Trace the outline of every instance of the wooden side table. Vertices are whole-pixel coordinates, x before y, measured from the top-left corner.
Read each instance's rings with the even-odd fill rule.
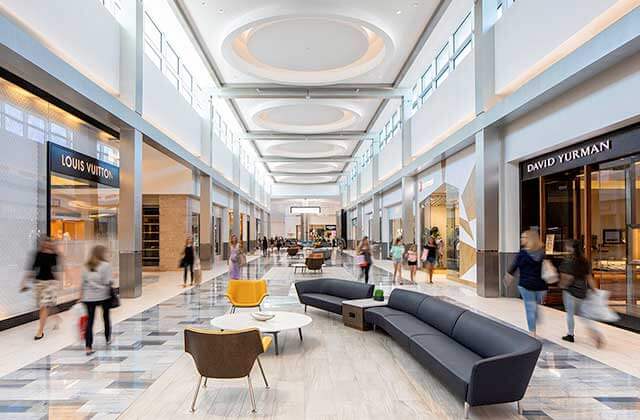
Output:
[[[366,299],[348,300],[342,302],[342,307],[343,321],[344,325],[363,331],[369,330],[370,326],[364,322],[364,313],[365,309],[375,307],[387,305],[388,299],[386,298],[382,301],[377,301],[371,298]]]

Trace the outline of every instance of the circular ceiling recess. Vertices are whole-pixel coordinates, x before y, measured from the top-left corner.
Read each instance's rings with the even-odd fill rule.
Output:
[[[270,130],[305,134],[306,133],[319,133],[343,130],[349,127],[359,120],[360,116],[356,111],[342,107],[330,105],[311,103],[294,103],[296,104],[281,105],[267,104],[263,107],[255,112],[253,116],[253,121],[261,127]]]
[[[367,22],[345,16],[323,15],[304,16],[300,15],[285,15],[256,20],[239,27],[228,35],[222,44],[223,56],[237,69],[261,78],[284,84],[325,85],[353,78],[370,71],[382,62],[385,57],[390,57],[393,50],[393,44],[390,37],[381,29]]]
[[[278,182],[286,183],[307,184],[311,184],[332,182],[334,179],[330,176],[311,176],[307,177],[303,176],[299,176],[282,176],[278,177]]]
[[[287,141],[280,143],[276,143],[269,145],[266,149],[266,154],[290,157],[328,157],[336,155],[342,155],[346,153],[346,147],[340,144],[315,141]]]
[[[302,173],[320,173],[336,171],[340,170],[340,165],[335,163],[327,162],[306,162],[302,163],[273,163],[272,166],[275,171],[279,172]]]

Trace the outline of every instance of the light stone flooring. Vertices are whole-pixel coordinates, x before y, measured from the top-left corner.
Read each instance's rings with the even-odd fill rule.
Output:
[[[98,337],[98,353],[89,357],[85,356],[79,343],[69,346],[0,379],[0,418],[117,418],[132,419],[233,418],[324,419],[462,419],[462,404],[410,356],[383,332],[362,332],[344,327],[340,316],[309,308],[313,323],[304,329],[304,342],[300,342],[295,331],[281,335],[281,356],[275,356],[272,349],[261,357],[272,388],[265,390],[257,370],[252,375],[257,395],[258,413],[251,415],[245,380],[209,381],[209,386],[201,391],[195,414],[188,411],[196,383],[196,372],[190,357],[183,352],[182,331],[186,325],[207,326],[210,318],[228,311],[228,305],[222,297],[226,286],[226,275],[183,292],[115,325],[114,345],[106,348]],[[640,418],[640,379],[547,340],[523,404],[526,419],[547,419]],[[246,278],[263,277],[268,280],[270,295],[264,306],[274,310],[301,311],[292,283],[311,276],[302,274],[292,275],[285,256],[278,258],[261,258],[249,264],[245,273]],[[472,409],[471,418],[494,419],[520,418],[513,403]],[[355,277],[357,270],[349,256],[335,258],[327,269],[339,277]],[[390,274],[374,266],[371,280],[387,289],[391,287]],[[445,286],[440,284],[430,291],[444,292]],[[460,296],[467,296],[463,288]]]

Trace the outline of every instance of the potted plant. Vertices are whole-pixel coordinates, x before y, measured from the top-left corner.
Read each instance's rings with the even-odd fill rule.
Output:
[[[376,301],[383,301],[384,299],[384,291],[380,289],[376,289],[374,292],[373,299]]]

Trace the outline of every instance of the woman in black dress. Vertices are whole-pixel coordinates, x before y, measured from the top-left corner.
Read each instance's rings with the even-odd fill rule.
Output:
[[[193,285],[194,283],[194,273],[193,269],[195,256],[194,253],[193,243],[191,237],[188,237],[186,240],[182,258],[181,265],[184,269],[183,280],[183,287],[187,287],[187,271],[191,272],[190,273],[190,284]]]
[[[56,306],[58,287],[58,279],[59,263],[55,245],[50,238],[44,238],[41,242],[38,250],[35,255],[31,268],[31,274],[34,279],[34,289],[36,300],[39,310],[39,322],[37,331],[34,340],[41,340],[44,336],[44,330],[49,313],[49,308]],[[28,290],[27,286],[23,283],[22,290]]]

